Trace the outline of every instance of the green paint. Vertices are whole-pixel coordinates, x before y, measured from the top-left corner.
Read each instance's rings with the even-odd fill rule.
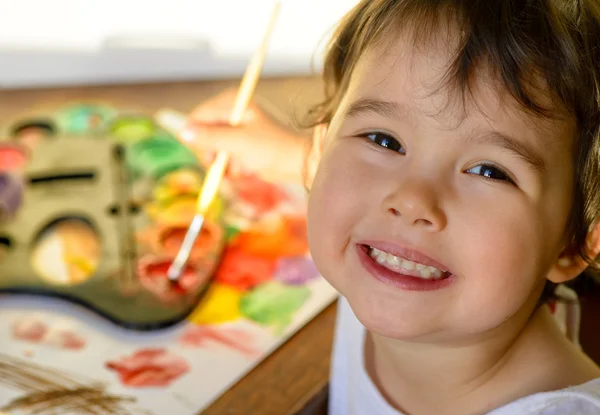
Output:
[[[56,113],[56,118],[60,129],[68,134],[81,134],[98,133],[104,131],[106,125],[116,114],[116,109],[105,105],[85,104],[77,104],[62,108]]]
[[[235,238],[240,232],[240,230],[234,226],[230,225],[228,225],[225,227],[225,231],[226,241],[229,242]]]
[[[158,128],[152,119],[141,117],[123,117],[116,120],[110,127],[111,135],[118,141],[125,143],[132,143],[144,139],[151,138]]]
[[[149,176],[158,179],[170,172],[183,168],[194,167],[198,165],[198,160],[192,151],[176,140],[169,138],[156,137],[139,141],[132,145],[128,150],[127,156],[129,165],[135,176]]]
[[[240,312],[247,318],[263,325],[274,327],[277,333],[281,333],[292,320],[294,312],[300,308],[310,296],[310,291],[307,287],[301,286],[288,286],[276,281],[271,281],[255,288],[255,289],[243,296],[240,302]]]

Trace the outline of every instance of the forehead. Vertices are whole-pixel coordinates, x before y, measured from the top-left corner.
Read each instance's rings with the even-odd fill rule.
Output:
[[[458,45],[458,36],[452,36],[452,32],[441,31],[440,36],[432,37],[426,42],[416,42],[410,33],[400,33],[388,42],[371,47],[359,59],[352,73],[345,97],[340,107],[347,106],[358,99],[367,98],[395,102],[401,105],[408,118],[420,118],[440,129],[451,129],[480,127],[484,124],[492,128],[533,140],[542,140],[545,146],[551,141],[559,141],[570,146],[574,140],[576,128],[574,119],[557,110],[555,119],[530,114],[512,97],[504,84],[494,75],[486,63],[474,64],[468,91],[457,88],[453,80],[448,78],[448,71],[456,57],[455,52]],[[549,95],[539,92],[535,98],[549,108],[555,107]],[[543,82],[538,80],[535,84],[543,92]]]

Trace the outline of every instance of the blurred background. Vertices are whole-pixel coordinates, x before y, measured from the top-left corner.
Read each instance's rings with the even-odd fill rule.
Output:
[[[0,0],[1,19],[0,32],[0,86],[4,88],[23,88],[67,85],[233,78],[240,77],[263,35],[274,4],[273,0],[151,0],[17,0]],[[332,27],[339,18],[355,4],[358,0],[287,0],[282,3],[281,11],[270,43],[268,55],[263,72],[264,76],[299,75],[311,74],[321,66],[321,50]]]

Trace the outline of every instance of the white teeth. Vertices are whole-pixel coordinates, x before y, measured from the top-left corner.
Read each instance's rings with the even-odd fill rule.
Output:
[[[426,279],[437,278],[441,278],[445,272],[432,266],[429,266],[404,259],[398,257],[386,252],[384,252],[375,248],[371,248],[369,254],[376,262],[393,270],[399,270],[412,271],[417,270],[422,278]]]
[[[415,269],[416,264],[414,262],[406,260],[402,260],[402,268],[403,268],[410,271]]]
[[[393,255],[388,253],[387,256],[387,263],[395,267],[400,267],[402,262],[403,261],[399,258]]]

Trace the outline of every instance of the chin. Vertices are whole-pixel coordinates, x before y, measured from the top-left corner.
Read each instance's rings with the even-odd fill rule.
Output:
[[[441,328],[439,319],[433,319],[429,316],[421,315],[421,317],[416,317],[414,312],[404,309],[396,304],[390,307],[384,299],[369,298],[363,295],[354,295],[350,293],[347,295],[341,294],[344,295],[357,318],[364,327],[370,332],[383,337],[405,341],[414,341],[432,339],[440,334]]]

